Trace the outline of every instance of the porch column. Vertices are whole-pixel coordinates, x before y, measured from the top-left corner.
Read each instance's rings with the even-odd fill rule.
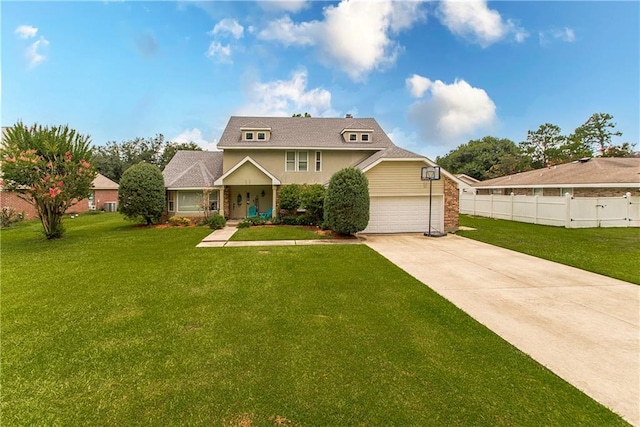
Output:
[[[218,203],[219,213],[222,217],[226,216],[224,214],[224,186],[220,186],[218,187],[214,187],[218,189]]]
[[[277,194],[276,194],[278,186],[274,185],[272,185],[272,202],[273,212],[272,214],[274,217],[278,216],[279,212],[278,213],[276,203],[277,201]]]

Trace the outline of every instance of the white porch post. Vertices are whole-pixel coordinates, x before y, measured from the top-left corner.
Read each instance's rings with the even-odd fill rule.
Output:
[[[224,218],[224,193],[225,187],[224,185],[222,186],[216,187],[218,190],[218,201],[219,215],[223,216]]]
[[[276,185],[272,185],[272,202],[273,212],[272,214],[274,217],[277,216],[277,209],[276,202],[277,200],[276,195],[277,187]]]

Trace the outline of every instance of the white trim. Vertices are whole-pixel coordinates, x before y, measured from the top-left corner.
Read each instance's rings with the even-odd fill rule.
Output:
[[[393,147],[372,147],[369,145],[363,145],[351,147],[335,146],[264,146],[266,145],[252,146],[219,145],[217,146],[223,149],[218,151],[224,151],[224,149],[243,150],[252,150],[256,149],[265,150],[290,150],[288,151],[297,150],[332,150],[355,151],[380,151],[388,149]]]
[[[474,185],[470,188],[477,189],[500,189],[523,188],[621,188],[623,187],[640,188],[640,183],[592,183],[586,184],[568,183],[546,184],[532,184],[510,185],[504,185],[482,186]]]
[[[297,151],[295,150],[286,150],[285,153],[285,163],[284,168],[285,172],[296,172],[297,170]],[[292,170],[288,169],[288,164],[289,160],[287,154],[289,153],[293,153],[294,155],[293,164],[293,168]]]
[[[369,133],[373,133],[374,131],[374,129],[360,129],[348,128],[344,128],[341,132],[340,134],[342,135],[346,132],[352,132]]]
[[[173,191],[181,191],[210,190],[215,190],[219,189],[218,186],[214,186],[216,187],[167,187],[166,190]]]
[[[303,150],[301,150],[296,152],[297,161],[296,170],[299,172],[309,172],[309,151]],[[301,162],[301,156],[302,152],[306,154],[306,170],[301,170],[300,166]]]
[[[315,151],[314,152],[314,172],[322,172],[322,165],[323,161],[322,157],[322,151],[318,150],[317,150]],[[319,168],[317,167],[318,157],[318,153],[320,155],[319,164],[320,162]]]
[[[269,127],[241,127],[240,130],[243,131],[271,131],[271,128]]]
[[[214,186],[220,186],[224,185],[224,179],[236,171],[236,170],[247,162],[251,163],[268,177],[272,180],[272,185],[280,185],[281,183],[279,179],[278,179],[254,160],[248,156],[242,160],[235,165],[214,182]]]

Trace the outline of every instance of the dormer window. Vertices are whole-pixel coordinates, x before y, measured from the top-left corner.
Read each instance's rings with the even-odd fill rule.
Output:
[[[360,142],[364,143],[368,143],[372,142],[374,129],[347,128],[346,128],[341,131],[344,142],[351,143],[356,143]]]
[[[242,136],[242,141],[259,141],[263,142],[270,141],[271,133],[271,128],[267,127],[259,126],[247,126],[241,128]]]

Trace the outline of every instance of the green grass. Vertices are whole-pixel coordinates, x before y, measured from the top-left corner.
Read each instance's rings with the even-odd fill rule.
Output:
[[[460,225],[476,228],[476,231],[458,231],[459,235],[509,249],[633,283],[640,284],[640,228],[594,228],[570,229],[479,217],[460,215]]]
[[[43,241],[37,222],[2,231],[1,409],[3,426],[22,425],[292,425],[462,426],[625,425],[623,420],[518,351],[422,284],[364,245],[238,248],[195,248],[196,244],[211,231],[205,227],[153,229],[134,227],[115,214],[100,214],[66,221],[68,233],[61,241]]]
[[[332,237],[316,233],[311,229],[307,227],[282,225],[274,226],[269,225],[267,226],[256,226],[238,229],[234,235],[229,239],[232,241],[258,241],[281,240],[304,240],[327,239]]]

